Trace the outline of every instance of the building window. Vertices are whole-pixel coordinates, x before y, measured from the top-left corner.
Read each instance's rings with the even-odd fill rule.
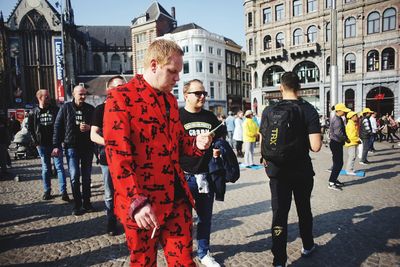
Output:
[[[368,21],[367,26],[367,32],[368,34],[379,33],[380,31],[380,16],[378,12],[373,12],[369,14],[367,20]]]
[[[209,64],[209,73],[212,74],[214,73],[214,64],[215,63],[211,62]]]
[[[279,84],[280,83],[280,79],[284,72],[285,72],[283,68],[279,66],[274,65],[274,66],[269,67],[264,73],[263,75],[262,84],[263,87],[268,86],[275,86]]]
[[[356,64],[356,58],[354,54],[352,53],[350,53],[345,56],[345,73],[353,73],[355,72]]]
[[[253,47],[253,40],[251,39],[249,39],[249,55],[252,55]]]
[[[307,31],[307,42],[309,43],[313,43],[317,41],[317,30],[316,26],[312,25],[314,26],[310,26]]]
[[[213,99],[214,99],[215,95],[215,93],[214,82],[212,81],[210,81],[210,98]]]
[[[213,54],[213,47],[210,46],[209,48],[208,46],[209,54]]]
[[[394,30],[396,27],[396,12],[394,8],[388,8],[390,9],[386,9],[383,14],[383,31]]]
[[[352,3],[356,1],[357,0],[346,0],[344,1],[347,5],[347,3]]]
[[[284,18],[284,5],[282,4],[278,5],[276,5],[275,8],[275,20],[278,21],[283,20]]]
[[[394,69],[395,65],[395,52],[393,48],[387,48],[382,51],[382,70],[387,70]]]
[[[221,56],[222,52],[221,54],[221,49],[219,48],[217,48],[217,55],[220,56]]]
[[[325,38],[326,42],[329,42],[331,37],[331,23],[328,22],[326,25],[325,30],[326,28],[325,34]]]
[[[116,73],[120,73],[122,72],[122,68],[120,56],[117,54],[113,54],[111,58],[111,71]]]
[[[201,63],[204,63],[200,60],[197,60],[196,63],[196,72],[203,72],[203,64]]]
[[[375,50],[371,50],[367,55],[367,71],[378,71],[379,69],[379,55],[378,51]]]
[[[317,11],[317,0],[307,0],[307,11],[308,13]]]
[[[137,50],[136,55],[136,60],[139,61],[143,61],[144,59],[145,50]]]
[[[189,62],[185,61],[183,65],[183,74],[186,74],[190,72],[189,67]]]
[[[197,44],[195,46],[195,51],[198,52],[202,52],[202,46],[203,45]]]
[[[331,8],[332,6],[332,0],[325,0],[325,7],[327,8]]]
[[[253,18],[252,14],[253,16],[252,12],[249,12],[248,15],[248,27],[252,27],[253,25]]]
[[[177,84],[173,87],[173,93],[176,98],[179,98],[179,88]]]
[[[189,51],[189,46],[185,45],[187,46],[183,46],[182,49],[184,53],[188,53]]]
[[[264,38],[264,50],[270,49],[271,47],[271,37],[270,35],[266,35]]]
[[[349,108],[350,109],[354,110],[355,103],[354,99],[355,101],[355,91],[352,89],[347,89],[345,92],[345,106]]]
[[[300,78],[300,82],[305,84],[310,83],[319,82],[319,70],[315,63],[309,61],[305,61],[300,63],[294,67],[293,72],[297,73],[298,77]]]
[[[263,9],[263,23],[265,24],[271,22],[272,22],[272,13],[271,8],[267,8]]]
[[[302,0],[294,0],[293,3],[293,16],[301,16],[302,14]]]
[[[279,32],[276,36],[276,48],[279,48],[284,47],[284,36],[283,32]]]
[[[356,19],[354,17],[350,17],[345,20],[345,38],[355,37],[356,35]]]
[[[221,75],[222,75],[222,64],[220,63],[218,63],[217,68],[218,74]]]
[[[146,33],[141,33],[137,35],[136,36],[136,43],[142,43],[146,41]]]
[[[303,41],[303,36],[302,29],[299,28],[295,30],[293,34],[293,45],[298,45],[302,43]]]
[[[330,69],[331,65],[330,58],[329,56],[326,60],[326,76],[329,76],[330,74]]]

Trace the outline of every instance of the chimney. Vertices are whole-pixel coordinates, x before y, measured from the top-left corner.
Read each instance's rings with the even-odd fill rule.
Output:
[[[176,19],[175,14],[175,7],[171,7],[171,16],[175,19]]]

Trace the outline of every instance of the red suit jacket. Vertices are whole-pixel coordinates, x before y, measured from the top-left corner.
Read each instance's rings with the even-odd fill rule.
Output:
[[[172,210],[174,198],[174,169],[179,177],[179,181],[193,207],[194,202],[182,170],[179,164],[179,154],[183,153],[194,156],[203,154],[196,146],[194,138],[185,135],[179,116],[177,100],[171,93],[161,93],[154,89],[145,81],[141,75],[137,75],[128,83],[109,91],[105,107],[103,128],[106,145],[107,159],[115,190],[114,211],[123,224],[137,226],[135,222],[128,217],[129,205],[139,196],[145,196],[152,206],[160,224],[164,223]],[[165,105],[165,99],[169,104]]]

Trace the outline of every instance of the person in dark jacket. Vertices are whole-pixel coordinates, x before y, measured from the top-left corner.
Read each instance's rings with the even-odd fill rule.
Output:
[[[73,197],[75,203],[72,214],[77,216],[82,215],[84,211],[90,212],[95,210],[92,205],[90,200],[91,194],[91,187],[90,189],[91,179],[92,163],[94,152],[94,145],[90,138],[90,132],[94,110],[92,105],[85,103],[87,91],[83,86],[79,85],[74,87],[73,92],[73,101],[65,104],[59,110],[55,123],[53,138],[53,154],[58,155],[61,153],[59,148],[63,142],[64,144],[65,153],[71,178]],[[82,194],[80,187],[80,176],[82,176]]]
[[[370,163],[367,159],[367,156],[369,151],[371,147],[371,137],[373,136],[373,132],[371,123],[370,118],[373,112],[368,108],[364,108],[362,112],[362,117],[360,120],[360,138],[362,142],[363,147],[362,148],[362,153],[361,160],[359,163],[362,165],[366,165]]]
[[[7,159],[9,155],[8,152],[8,148],[10,144],[10,139],[9,132],[7,128],[7,120],[5,116],[4,115],[0,115],[0,179],[4,179],[8,177],[7,166]]]
[[[38,152],[41,159],[42,167],[42,177],[44,189],[43,200],[47,200],[51,199],[51,178],[52,168],[51,161],[53,146],[52,140],[54,128],[54,124],[58,111],[57,107],[50,105],[50,95],[48,89],[39,89],[36,94],[36,97],[38,101],[38,105],[28,117],[28,128]],[[63,201],[69,202],[69,198],[66,187],[66,177],[63,165],[63,155],[61,149],[59,154],[53,156],[54,163],[57,173],[59,184],[59,189]]]
[[[189,185],[192,195],[195,200],[196,211],[198,216],[197,233],[197,241],[198,245],[197,254],[202,264],[208,267],[218,267],[220,266],[210,254],[210,239],[212,215],[215,191],[211,183],[209,172],[208,165],[212,157],[218,157],[220,152],[219,149],[209,148],[201,158],[197,157],[192,157],[184,155],[180,157],[180,164],[185,173],[185,177]],[[180,118],[186,133],[191,136],[197,136],[203,133],[209,133],[215,129],[215,134],[214,139],[226,136],[226,128],[220,127],[223,125],[212,112],[203,109],[207,95],[208,95],[201,81],[195,79],[186,83],[183,88],[183,92],[186,106],[180,109]]]
[[[338,179],[339,174],[343,166],[343,147],[347,138],[345,128],[345,124],[342,117],[348,112],[352,111],[346,107],[344,103],[340,103],[335,105],[335,115],[331,118],[330,123],[330,144],[329,144],[332,154],[332,160],[333,162],[331,174],[329,179],[329,183],[328,188],[334,190],[341,190],[343,185]]]

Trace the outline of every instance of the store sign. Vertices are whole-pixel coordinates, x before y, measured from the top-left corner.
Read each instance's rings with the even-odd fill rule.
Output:
[[[64,83],[63,78],[64,74],[63,63],[63,50],[62,39],[60,38],[55,38],[54,41],[55,53],[55,57],[56,77],[56,94],[59,102],[64,102],[64,96],[65,98],[64,89]]]

